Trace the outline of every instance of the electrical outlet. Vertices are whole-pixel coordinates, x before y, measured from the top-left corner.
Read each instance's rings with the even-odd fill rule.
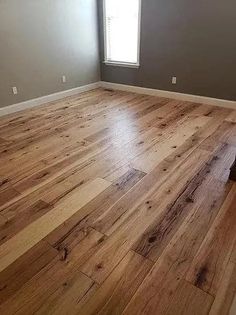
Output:
[[[17,87],[12,87],[12,91],[14,95],[17,95],[18,93]]]
[[[66,83],[66,76],[64,74],[62,77],[62,83]]]
[[[173,85],[177,84],[177,77],[172,77],[172,83]]]

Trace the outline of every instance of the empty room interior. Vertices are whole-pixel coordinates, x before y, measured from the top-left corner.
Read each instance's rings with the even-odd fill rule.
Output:
[[[236,0],[199,0],[0,0],[0,315],[41,315],[236,315]]]

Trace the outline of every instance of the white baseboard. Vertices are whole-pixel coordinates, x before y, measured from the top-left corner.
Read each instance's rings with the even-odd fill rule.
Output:
[[[184,101],[188,101],[192,102],[199,103],[227,108],[236,109],[236,101],[232,101],[201,96],[180,93],[168,91],[153,89],[127,85],[108,82],[100,81],[83,86],[59,92],[45,96],[33,99],[19,103],[0,108],[0,117],[9,114],[38,106],[43,104],[61,99],[70,96],[74,95],[101,87],[106,88],[117,90],[121,90],[131,92],[156,96],[175,99]]]
[[[101,86],[100,82],[96,82],[86,85],[82,86],[68,90],[62,91],[48,95],[33,99],[15,104],[0,108],[0,116],[3,116],[9,114],[38,106],[43,104],[46,103],[58,100],[63,98],[81,93],[87,91],[95,89]]]
[[[100,84],[101,87],[106,88],[117,90],[121,90],[125,91],[138,93],[140,94],[144,94],[162,97],[166,98],[170,98],[183,101],[186,101],[198,103],[210,105],[222,107],[234,109],[236,110],[236,101],[225,100],[202,96],[186,94],[182,93],[167,91],[147,88],[127,85],[101,81]]]

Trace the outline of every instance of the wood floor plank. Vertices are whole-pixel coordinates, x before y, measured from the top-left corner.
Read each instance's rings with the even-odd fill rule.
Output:
[[[207,117],[211,117],[211,123],[207,124],[204,129],[204,127],[197,132],[198,136],[207,140],[208,137],[212,137],[212,133],[213,134],[218,130],[216,129],[220,128],[223,123],[225,118],[229,115],[230,111],[231,110],[227,109],[221,108],[221,110],[210,110],[210,115],[208,116],[207,114]]]
[[[236,312],[236,294],[233,301],[233,302],[230,308],[229,315],[234,315]]]
[[[228,315],[235,295],[236,295],[236,266],[233,262],[229,262],[226,267],[220,283],[216,293],[215,299],[210,310],[209,315]]]
[[[185,281],[181,281],[181,282],[177,289],[173,294],[170,300],[170,305],[167,310],[166,315],[187,315],[191,314],[200,315],[206,315],[208,314],[214,298],[210,295],[206,293]]]
[[[63,202],[54,209],[53,209],[32,223],[9,240],[0,246],[0,271],[4,270],[7,267],[41,240],[76,212],[110,185],[110,182],[101,179],[97,179],[92,182],[77,192],[76,190],[72,195],[67,197]],[[85,213],[81,213],[81,218],[87,214]]]
[[[231,153],[231,147],[223,144],[216,153],[196,175],[188,184],[188,185],[182,194],[178,195],[174,204],[169,207],[167,212],[165,213],[152,223],[138,241],[132,248],[140,254],[154,261],[158,259],[164,249],[189,212],[192,208],[202,204],[202,200],[209,198],[209,191],[208,187],[215,185],[217,180],[221,181],[223,177],[221,170],[225,170],[226,167],[232,165],[228,161],[228,153]],[[213,198],[216,195],[211,187],[210,192],[211,192]],[[216,187],[216,193],[218,193],[217,185]],[[207,209],[207,205],[205,202],[205,209]]]
[[[230,261],[236,264],[236,239],[232,250],[232,252],[230,257]]]
[[[146,175],[138,170],[131,169],[122,176],[95,198],[84,207],[83,211],[89,214],[81,221],[81,215],[77,212],[46,237],[46,239],[50,244],[54,246],[58,244],[63,238],[76,228],[77,230],[93,226],[98,217],[102,216],[109,211],[110,208],[123,196]]]
[[[49,310],[53,308],[54,300],[56,302],[58,297],[63,296],[63,292],[70,294],[70,287],[75,294],[79,287],[84,287],[84,282],[88,284],[81,300],[78,296],[78,307],[83,305],[89,297],[93,290],[97,288],[96,284],[84,275],[81,277],[78,271],[78,267],[88,259],[94,252],[96,247],[102,244],[104,237],[102,234],[92,229],[88,229],[85,234],[83,231],[72,233],[56,250],[49,246],[53,252],[54,257],[47,255],[47,260],[43,260],[45,264],[40,264],[41,258],[33,264],[34,274],[32,271],[30,280],[24,277],[22,282],[21,277],[18,273],[14,272],[14,278],[16,282],[20,281],[20,286],[17,291],[13,291],[6,301],[0,306],[0,312],[2,310],[8,314],[13,314],[17,313],[22,314],[35,314],[36,311],[42,309],[44,310],[43,306],[48,305]],[[19,259],[24,263],[30,263],[29,259],[33,254],[32,250],[31,250]],[[74,279],[78,279],[78,283],[74,283]],[[17,260],[14,264],[18,267]],[[17,270],[22,270],[21,265]],[[8,270],[6,269],[3,274]]]
[[[233,110],[225,120],[231,122],[236,123],[236,112],[234,111]]]
[[[202,146],[203,149],[206,149],[210,151],[214,151],[215,147],[215,143],[228,143],[235,146],[236,142],[235,141],[236,128],[236,124],[229,122],[223,122],[214,132],[213,134],[208,137]]]
[[[213,315],[235,314],[235,279],[236,247],[235,184],[227,179],[236,153],[236,111],[231,109],[115,90],[99,88],[0,118],[0,314],[71,314],[144,315],[209,314]]]
[[[225,269],[230,258],[236,236],[235,232],[236,230],[236,215],[235,211],[236,197],[236,185],[234,185],[221,208],[217,217],[211,227],[194,260],[186,278],[190,282],[201,289],[215,296],[216,293]],[[218,255],[220,251],[221,255]]]
[[[49,263],[58,255],[58,251],[43,241],[42,241],[37,244],[29,251],[25,254],[17,259],[15,262],[8,266],[5,270],[0,273],[0,304],[6,301],[11,297],[28,281]]]
[[[132,163],[133,167],[147,173],[151,171],[158,163],[164,159],[185,142],[189,138],[202,126],[203,126],[209,122],[209,117],[199,118],[198,117],[194,120],[188,122],[176,130],[176,134],[171,137],[166,139],[164,138],[162,142],[158,143],[151,148],[148,152],[144,152],[144,154],[136,159]]]
[[[154,126],[154,125],[159,119],[163,119],[170,111],[178,111],[181,107],[181,103],[177,101],[167,99],[162,107],[159,108],[151,112],[144,116],[139,119],[139,124],[143,124],[146,126]]]
[[[201,204],[192,208],[185,220],[170,242],[166,247],[164,251],[136,293],[124,313],[125,315],[142,314],[152,315],[157,314],[165,314],[169,305],[170,298],[177,289],[179,284],[186,274],[199,248],[215,218],[225,198],[228,194],[227,190],[223,198],[222,194],[222,189],[225,190],[223,182],[219,182],[214,184],[208,188],[207,196],[203,199]]]
[[[142,282],[148,272],[152,268],[152,263],[148,260],[137,254],[133,252],[128,252],[127,254],[118,266],[98,289],[78,314],[76,310],[71,314],[98,315],[121,314],[138,287]]]
[[[0,233],[0,244],[4,243],[28,225],[52,209],[52,206],[41,200],[40,200],[32,204],[22,204],[23,208],[22,210],[21,204],[16,210],[16,205],[13,205],[13,207],[9,207],[6,211],[2,211],[2,215],[6,218],[4,223],[1,228]]]
[[[137,206],[136,210],[124,224],[105,241],[102,248],[82,267],[81,271],[86,274],[97,282],[102,283],[111,271],[119,262],[148,227],[168,206],[171,202],[171,195],[175,196],[184,190],[186,183],[197,171],[201,166],[201,156],[205,158],[207,154],[204,152],[197,152],[192,158],[186,161],[186,165],[182,166],[176,174],[171,176],[172,182],[167,182],[166,185],[162,185],[161,189],[156,192],[152,192],[149,196],[145,196],[141,203]],[[178,183],[173,189],[173,183]],[[168,193],[169,190],[172,193]],[[97,266],[103,266],[100,268]]]
[[[1,191],[0,192],[0,206],[4,206],[6,204],[14,198],[20,197],[20,193],[13,188],[14,187],[9,187],[5,189]]]
[[[44,268],[22,287],[8,300],[0,306],[1,314],[7,315],[14,314],[34,314],[45,304],[48,308],[48,312],[53,311],[54,305],[54,300],[60,299],[60,296],[66,296],[63,300],[64,304],[70,304],[74,299],[78,298],[78,302],[83,299],[89,289],[94,285],[93,281],[84,275],[77,271],[73,272],[72,274],[68,274],[66,268],[60,266],[60,261],[56,260]]]
[[[147,174],[140,184],[135,187],[123,198],[110,209],[106,214],[101,217],[98,216],[96,220],[93,224],[94,228],[98,229],[98,230],[107,235],[111,235],[127,218],[132,212],[135,208],[143,199],[145,194],[147,194],[161,186],[170,176],[174,170],[177,170],[185,160],[196,148],[198,142],[198,138],[193,138],[188,141],[182,146],[161,162],[151,173]],[[231,164],[227,164],[224,157],[222,163],[225,163],[224,166],[229,168]],[[232,150],[228,150],[223,146],[222,150],[230,154]],[[222,160],[218,160],[218,170],[222,170],[222,164],[220,166],[219,163]]]
[[[50,295],[48,299],[44,302],[34,314],[55,314],[59,315],[70,314],[78,314],[78,310],[86,303],[86,299],[88,299],[88,295],[94,293],[90,291],[94,291],[96,289],[96,285],[87,277],[81,273],[77,272],[72,277],[68,278],[66,282]]]
[[[181,120],[182,117],[186,117],[189,113],[190,115],[192,111],[197,109],[198,108],[198,104],[181,102],[181,106],[182,105],[176,112],[170,112],[164,117],[158,121],[155,125],[158,129],[165,130],[167,126],[169,126],[180,120]]]
[[[76,270],[80,267],[98,250],[102,247],[104,242],[107,238],[103,234],[89,227],[85,228],[76,227],[61,239],[58,243],[54,245],[55,249],[58,251],[59,255],[66,266],[67,269],[72,270]]]

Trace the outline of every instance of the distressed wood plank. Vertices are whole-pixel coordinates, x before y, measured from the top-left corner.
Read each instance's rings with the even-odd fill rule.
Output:
[[[93,315],[104,314],[121,314],[123,310],[124,310],[130,299],[137,289],[143,280],[150,269],[152,265],[152,263],[141,256],[130,251],[124,258],[118,266],[111,274],[101,286],[96,290],[89,300],[85,305],[79,312],[79,314]],[[78,314],[78,308],[75,303],[69,306],[69,310],[70,314]],[[64,309],[64,314],[68,311]],[[61,312],[63,315],[63,308]]]
[[[224,210],[224,205],[231,196],[234,184],[228,180],[230,169],[236,155],[235,110],[121,91],[106,90],[101,88],[0,118],[0,314],[123,314],[127,315],[186,314],[206,314],[213,301],[211,313],[235,313],[233,298],[235,288],[233,267],[236,261],[233,209]],[[199,288],[186,281],[190,275],[196,276],[194,267],[200,268],[206,261],[210,267],[203,285]],[[215,270],[209,262],[216,263]]]
[[[49,234],[46,239],[51,245],[55,246],[75,228],[78,230],[86,228],[93,225],[94,221],[99,217],[103,215],[123,196],[145,176],[145,174],[137,170],[129,169],[129,171],[127,172],[106,189],[98,196],[86,205],[82,211],[88,214],[85,218],[81,220],[80,213],[76,213],[67,220],[56,229]]]
[[[226,190],[222,182],[215,183],[212,188],[207,185],[206,186],[209,190],[201,204],[194,206],[185,219],[185,220],[163,252],[146,278],[134,296],[124,312],[125,315],[136,315],[145,314],[149,315],[160,314],[165,314],[169,305],[170,298],[177,289],[181,281],[185,276],[208,231],[215,219],[220,208],[225,198],[228,194],[228,189],[222,197],[222,191]],[[210,198],[207,196],[213,196]]]
[[[212,225],[193,262],[186,278],[190,282],[201,289],[213,295],[215,295],[221,279],[230,257],[236,237],[235,233],[236,227],[236,215],[235,211],[236,197],[236,187],[234,184],[216,219]]]
[[[236,293],[236,266],[233,262],[229,262],[226,267],[218,288],[216,294],[215,299],[210,310],[209,315],[228,315],[235,295]]]
[[[192,208],[202,204],[202,200],[207,198],[212,199],[215,195],[214,191],[211,187],[211,198],[208,197],[208,187],[215,185],[215,179],[222,180],[223,177],[222,172],[230,163],[228,160],[228,155],[230,155],[232,151],[231,147],[223,144],[206,164],[188,184],[183,193],[177,196],[174,204],[169,207],[157,220],[152,223],[138,241],[132,248],[140,254],[154,261],[158,259],[162,252],[169,242],[189,212]],[[207,204],[205,204],[205,208],[207,209]],[[216,185],[216,193],[218,191]]]
[[[7,267],[41,240],[45,237],[52,231],[70,217],[76,212],[80,210],[84,205],[94,198],[111,184],[105,180],[97,179],[92,182],[77,192],[76,190],[73,194],[62,201],[60,205],[53,209],[43,216],[32,223],[9,240],[0,246],[0,271],[4,270]],[[87,214],[85,213],[81,213],[81,218]]]
[[[188,315],[192,314],[199,315],[206,315],[208,314],[214,298],[210,295],[206,293],[185,281],[181,281],[181,282],[177,289],[173,294],[170,300],[170,304],[165,315]]]
[[[25,254],[18,258],[15,262],[8,266],[5,270],[0,273],[0,304],[8,300],[12,296],[28,281],[49,263],[58,255],[58,251],[43,241],[42,241],[37,244],[29,251]]]
[[[86,274],[97,282],[102,283],[111,271],[119,262],[129,250],[132,246],[148,227],[166,208],[170,204],[172,199],[171,196],[176,196],[185,189],[186,183],[202,166],[201,157],[205,158],[208,154],[204,152],[198,152],[191,157],[193,158],[186,161],[186,166],[183,162],[183,164],[179,171],[172,175],[171,182],[167,181],[166,185],[162,185],[161,189],[156,192],[152,192],[149,196],[145,196],[141,203],[137,207],[133,214],[118,230],[118,231],[112,234],[109,239],[105,241],[102,248],[82,267],[81,271]],[[173,183],[178,183],[173,189]],[[170,189],[171,193],[167,193]],[[103,266],[100,268],[97,266]]]

